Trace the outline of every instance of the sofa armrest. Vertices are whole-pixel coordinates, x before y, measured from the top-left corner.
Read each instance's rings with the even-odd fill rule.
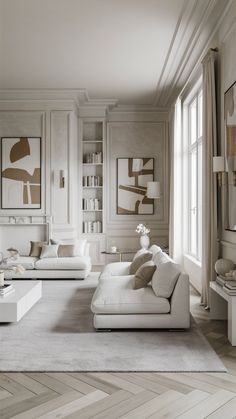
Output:
[[[181,273],[179,277],[172,295],[170,303],[171,303],[171,315],[173,315],[176,320],[180,319],[182,324],[183,324],[182,328],[186,328],[190,327],[190,294],[189,277],[186,273]]]
[[[110,276],[122,276],[129,275],[129,269],[131,262],[113,262],[115,263],[110,263],[105,266],[100,276],[100,279],[106,278]]]

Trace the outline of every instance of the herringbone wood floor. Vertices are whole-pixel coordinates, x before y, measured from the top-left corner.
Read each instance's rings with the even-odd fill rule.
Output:
[[[122,418],[133,419],[156,418],[180,418],[199,419],[204,418],[225,419],[236,418],[236,348],[232,348],[226,338],[226,322],[210,321],[208,312],[199,306],[199,297],[192,291],[191,302],[192,313],[206,336],[229,370],[229,374],[215,373],[76,373],[10,373],[0,374],[0,419],[10,418],[25,419],[37,418],[48,419],[58,418],[83,419],[87,418],[106,419]]]

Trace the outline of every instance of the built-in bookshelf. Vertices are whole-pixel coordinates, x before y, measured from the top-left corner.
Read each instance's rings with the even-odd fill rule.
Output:
[[[83,120],[82,151],[82,192],[82,233],[87,234],[100,234],[104,232],[104,225],[103,221],[104,215],[103,211],[104,205],[104,141],[105,129],[103,120]]]

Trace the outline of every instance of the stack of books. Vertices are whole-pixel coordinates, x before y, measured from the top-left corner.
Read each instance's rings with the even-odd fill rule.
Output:
[[[225,292],[230,295],[236,295],[236,280],[230,279],[228,278],[230,277],[217,276],[216,281],[218,284],[222,286]]]
[[[0,286],[0,297],[5,297],[9,295],[15,291],[15,290],[12,284],[4,284],[4,286]]]
[[[224,285],[223,288],[229,295],[235,295],[236,297],[236,280],[227,280]]]

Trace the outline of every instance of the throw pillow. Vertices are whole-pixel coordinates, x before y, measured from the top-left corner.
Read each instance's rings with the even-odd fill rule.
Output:
[[[86,245],[87,241],[86,239],[62,239],[61,241],[57,241],[57,240],[52,239],[50,240],[51,244],[66,245],[71,245],[75,246],[74,252],[73,256],[84,256],[85,254]]]
[[[58,257],[73,257],[77,256],[76,250],[76,246],[72,244],[60,244],[58,250]]]
[[[129,274],[133,275],[137,272],[138,268],[146,262],[150,261],[152,258],[152,253],[148,252],[146,252],[142,254],[134,259],[131,264],[129,270]]]
[[[141,249],[137,251],[133,258],[134,261],[138,256],[139,256],[143,254],[148,252],[147,249],[145,249],[141,248]]]
[[[179,265],[173,262],[169,261],[168,262],[160,264],[155,272],[152,278],[152,287],[154,292],[158,297],[169,298],[171,295],[173,291],[179,276],[181,272],[181,269]]]
[[[29,256],[36,257],[40,257],[41,252],[42,250],[42,246],[47,243],[46,242],[40,241],[30,241],[30,245],[31,245]]]
[[[134,277],[133,288],[134,289],[138,289],[146,287],[151,280],[154,273],[156,269],[156,267],[153,261],[149,261],[145,263],[137,270]]]
[[[44,258],[57,258],[58,256],[58,245],[45,245],[45,243],[42,247],[42,249],[40,257],[41,259]]]
[[[160,251],[154,255],[153,260],[156,266],[158,267],[162,264],[168,262],[172,262],[172,259],[165,253],[161,251]]]

